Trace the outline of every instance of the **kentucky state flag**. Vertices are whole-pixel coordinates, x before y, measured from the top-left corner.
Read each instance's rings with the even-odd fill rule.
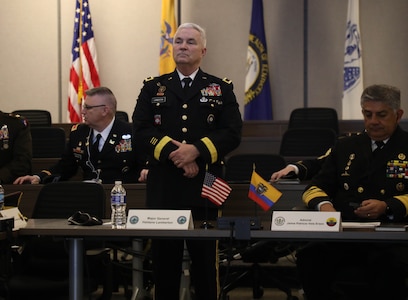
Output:
[[[248,197],[262,207],[263,210],[265,211],[269,210],[272,205],[278,201],[282,194],[280,191],[273,187],[270,183],[265,180],[258,174],[254,170],[252,174],[251,179]]]
[[[244,114],[244,120],[272,120],[272,102],[269,78],[269,68],[267,51],[264,27],[263,8],[263,4],[262,0],[253,0],[252,7],[251,27],[250,29],[249,42],[247,54],[245,87]]]

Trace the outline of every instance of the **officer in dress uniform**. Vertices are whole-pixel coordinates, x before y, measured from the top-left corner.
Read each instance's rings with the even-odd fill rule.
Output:
[[[18,177],[31,172],[32,148],[32,141],[29,126],[26,119],[21,116],[9,113],[4,113],[0,111],[0,184],[10,184]]]
[[[398,125],[403,113],[400,107],[400,90],[394,87],[385,85],[372,85],[364,90],[361,99],[361,105],[366,129],[363,134],[340,139],[327,157],[320,173],[315,176],[303,195],[303,200],[309,208],[324,211],[341,211],[342,221],[356,221],[360,222],[378,220],[385,222],[401,222],[407,219],[408,208],[408,133],[402,130]],[[309,246],[299,252],[297,261],[304,289],[308,300],[321,299],[337,299],[332,289],[335,276],[328,276],[328,274],[337,274],[342,266],[360,266],[366,274],[369,285],[365,290],[360,286],[358,291],[353,291],[355,298],[361,290],[363,299],[407,299],[404,283],[408,249],[394,245],[324,243],[326,244]]]
[[[141,167],[137,163],[133,147],[132,134],[132,128],[131,124],[115,119],[116,105],[116,99],[111,90],[105,87],[98,87],[86,91],[86,97],[85,102],[82,108],[82,114],[84,118],[84,123],[74,125],[71,130],[65,151],[58,163],[47,170],[43,170],[38,174],[31,176],[29,175],[18,178],[14,183],[21,184],[25,182],[37,183],[41,183],[58,180],[68,180],[76,174],[79,166],[81,167],[84,180],[94,180],[99,182],[112,184],[116,180],[121,180],[125,183],[137,183]],[[97,145],[95,143],[99,134],[101,136]]]
[[[173,43],[173,57],[177,66],[174,72],[157,77],[145,79],[133,116],[135,138],[141,152],[149,157],[149,172],[147,178],[147,204],[148,208],[173,209],[191,209],[194,220],[215,220],[218,208],[207,199],[200,197],[206,169],[215,176],[221,176],[223,157],[239,145],[241,137],[242,121],[231,80],[221,79],[203,72],[199,67],[202,59],[206,52],[206,42],[205,31],[197,24],[187,23],[181,25],[176,32]],[[184,240],[153,240],[152,244],[153,264],[156,300],[179,300],[181,270],[184,244]],[[216,241],[185,240],[192,262],[192,280],[197,300],[216,300],[217,296]],[[190,82],[183,83],[185,77],[191,78]]]

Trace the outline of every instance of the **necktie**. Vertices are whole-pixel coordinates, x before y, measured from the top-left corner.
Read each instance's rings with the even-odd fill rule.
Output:
[[[385,144],[383,141],[375,141],[375,143],[377,146],[377,147],[373,152],[373,154],[374,156],[380,152],[383,148]]]
[[[99,153],[99,145],[101,137],[101,134],[97,134],[96,139],[96,140],[92,146],[94,153]]]
[[[184,82],[183,90],[185,94],[186,93],[190,86],[190,84],[192,81],[193,80],[189,77],[186,77],[181,80]]]

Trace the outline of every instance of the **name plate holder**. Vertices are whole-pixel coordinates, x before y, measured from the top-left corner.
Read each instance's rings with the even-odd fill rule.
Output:
[[[129,209],[126,228],[129,229],[149,229],[172,230],[185,230],[194,229],[192,215],[190,210],[167,210],[145,209]]]
[[[0,213],[0,217],[6,219],[13,219],[14,223],[13,224],[13,231],[26,227],[27,222],[25,218],[21,213],[17,207],[11,207],[13,208],[8,208],[1,211]]]
[[[272,215],[271,231],[318,231],[337,232],[341,231],[341,217],[340,212],[332,212],[310,211],[274,211]]]

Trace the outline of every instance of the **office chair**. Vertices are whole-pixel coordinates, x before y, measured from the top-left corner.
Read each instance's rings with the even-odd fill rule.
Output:
[[[322,107],[312,107],[308,108],[299,108],[295,109],[291,112],[288,127],[288,129],[299,128],[330,128],[334,130],[337,135],[339,134],[339,125],[338,118],[336,110],[332,108]]]
[[[328,149],[334,145],[337,139],[337,136],[334,130],[329,128],[294,128],[286,130],[282,137],[279,154],[287,159],[287,157],[317,157],[325,153]]]
[[[33,158],[60,158],[65,149],[66,141],[65,132],[62,128],[56,127],[33,127],[30,128],[32,139]]]
[[[286,163],[283,157],[279,155],[275,154],[238,154],[230,157],[226,160],[225,169],[225,181],[232,183],[249,183],[251,178],[252,173],[254,166],[256,171],[260,176],[268,181],[272,173],[281,169],[285,167]]]
[[[116,111],[115,117],[118,119],[119,119],[125,122],[129,122],[129,118],[127,112],[123,111]]]
[[[68,296],[69,288],[69,259],[67,251],[67,246],[64,239],[55,239],[51,237],[37,237],[24,240],[22,255],[15,253],[14,272],[7,283],[8,293],[8,299],[21,299],[25,297],[40,297],[56,299],[60,296]],[[101,219],[105,216],[105,207],[106,195],[102,185],[94,183],[66,181],[47,184],[40,191],[31,218],[58,218],[67,219],[77,211],[86,212]],[[102,251],[95,255],[86,255],[85,278],[84,286],[88,293],[96,290],[99,284],[104,284],[103,299],[109,299],[111,292],[111,282],[110,259],[108,251]],[[86,249],[95,249],[96,245],[100,250],[101,244],[95,243],[86,243]]]
[[[264,286],[276,288],[284,292],[287,300],[297,300],[298,298],[292,294],[292,288],[299,288],[300,284],[296,272],[294,261],[294,252],[297,248],[296,244],[282,242],[265,241],[235,241],[233,246],[220,244],[220,277],[221,287],[220,300],[229,300],[228,293],[239,286],[251,286],[253,299],[258,299],[262,298],[264,291]],[[283,257],[291,257],[293,260],[289,265],[277,262]],[[234,260],[239,262],[234,264]]]
[[[50,112],[46,110],[30,109],[26,109],[24,110],[16,110],[12,112],[12,113],[20,115],[24,117],[28,120],[30,127],[36,127],[47,126],[47,127],[51,126],[52,122],[51,116]]]

